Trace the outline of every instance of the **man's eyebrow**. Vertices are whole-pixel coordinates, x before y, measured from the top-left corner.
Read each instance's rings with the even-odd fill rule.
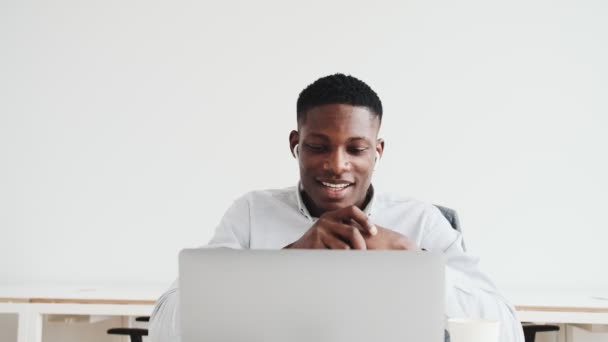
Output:
[[[308,134],[307,133],[306,138],[317,138],[328,141],[330,140],[329,136],[326,135],[321,133],[313,133],[315,132]],[[346,141],[350,142],[363,141],[368,143],[372,143],[370,139],[364,136],[354,136],[356,137],[351,137]]]
[[[312,137],[319,138],[325,140],[329,140],[329,137],[326,135],[319,133],[311,133],[306,135],[308,136],[306,137]]]
[[[355,137],[352,137],[348,139],[351,142],[355,141],[362,140],[369,143],[370,142],[371,142],[367,137],[359,136]]]

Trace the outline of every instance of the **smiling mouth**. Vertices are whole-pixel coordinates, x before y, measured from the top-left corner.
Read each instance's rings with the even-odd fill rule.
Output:
[[[329,188],[336,189],[343,189],[351,185],[350,183],[343,183],[337,184],[325,182],[321,182],[322,185]]]
[[[318,184],[322,187],[323,191],[328,198],[335,200],[339,199],[343,199],[347,191],[351,186],[355,184],[350,182],[344,181],[330,182],[324,181],[317,179]]]

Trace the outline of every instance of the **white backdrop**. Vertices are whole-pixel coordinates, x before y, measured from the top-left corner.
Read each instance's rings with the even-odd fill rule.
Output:
[[[460,213],[468,246],[501,288],[608,289],[606,195],[608,191],[608,99],[608,3],[604,1],[453,1],[445,0],[297,2],[274,1],[208,2],[184,1],[34,1],[0,0],[0,284],[107,285],[169,283],[176,275],[176,254],[181,248],[206,244],[223,212],[234,199],[248,190],[289,186],[297,181],[297,167],[288,150],[288,132],[295,127],[295,101],[300,90],[318,77],[335,72],[350,73],[368,82],[379,94],[386,108],[381,134],[388,143],[374,182],[381,188],[456,208]]]

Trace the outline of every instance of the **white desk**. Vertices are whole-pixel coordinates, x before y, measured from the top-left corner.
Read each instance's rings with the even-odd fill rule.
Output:
[[[577,293],[514,293],[508,297],[515,306],[522,321],[553,323],[563,323],[589,325],[608,325],[608,299],[605,295],[593,294],[588,295]]]
[[[100,316],[150,316],[156,299],[169,287],[168,286],[120,288],[89,288],[85,287],[63,288],[0,288],[0,313],[13,313],[18,315],[18,342],[42,342],[42,329],[43,315],[77,315]]]
[[[0,288],[0,313],[15,313],[19,315],[18,342],[41,342],[43,315],[89,315],[112,316],[149,316],[152,311],[154,302],[169,286],[163,286],[136,288],[99,288],[95,289],[79,288],[45,289]],[[553,293],[514,293],[507,296],[515,306],[522,321],[552,323],[574,324],[591,331],[599,327],[605,329],[608,325],[608,299],[595,299],[593,295]]]

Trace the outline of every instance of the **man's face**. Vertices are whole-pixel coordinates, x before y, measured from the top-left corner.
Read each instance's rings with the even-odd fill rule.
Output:
[[[378,117],[365,107],[361,107],[342,104],[332,104],[315,107],[308,111],[300,124],[299,132],[293,130],[289,138],[292,151],[295,144],[299,144],[299,161],[301,181],[309,209],[313,215],[319,216],[326,211],[334,210],[353,205],[361,207],[364,203],[370,185],[377,151],[381,155],[385,143],[377,137],[380,123]]]

